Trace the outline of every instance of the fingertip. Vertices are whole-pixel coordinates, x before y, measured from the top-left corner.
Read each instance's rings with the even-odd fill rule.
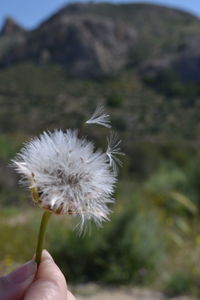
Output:
[[[66,296],[64,298],[60,296],[64,294],[65,296],[67,292],[67,286],[65,278],[61,271],[55,263],[52,257],[47,250],[43,250],[40,264],[39,264],[36,277],[34,282],[29,291],[28,290],[26,296],[24,299],[28,300],[31,299],[39,299],[38,296],[39,294],[41,299],[45,298],[48,295],[52,297],[47,299],[54,299],[58,298],[59,300],[63,299],[66,299]]]
[[[37,267],[35,261],[31,260],[20,267],[11,273],[7,275],[0,278],[0,300],[3,300],[8,299],[6,300],[15,299],[21,299],[25,292],[28,287],[30,286],[34,279],[36,273]]]
[[[45,249],[42,251],[42,255],[41,259],[42,261],[49,260],[54,262],[53,258],[52,257],[49,252]]]
[[[13,284],[17,284],[22,283],[26,281],[32,281],[35,275],[37,268],[35,261],[31,260],[21,266],[16,270],[6,276],[9,282]]]
[[[63,286],[67,286],[65,278],[63,274],[59,268],[54,261],[52,257],[48,251],[47,250],[43,250],[40,264],[39,265],[37,274],[36,279],[42,280],[53,281],[57,283],[58,285]]]

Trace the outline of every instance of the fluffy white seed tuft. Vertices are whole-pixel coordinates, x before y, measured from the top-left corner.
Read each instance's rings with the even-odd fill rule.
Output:
[[[119,166],[122,166],[122,162],[120,160],[116,155],[126,155],[122,152],[120,147],[121,141],[118,136],[115,132],[111,132],[110,136],[107,139],[108,145],[106,153],[109,161],[109,164],[113,171],[115,175],[118,173]]]
[[[108,163],[107,156],[111,157],[118,149],[118,144],[113,145],[113,137],[109,142],[110,149],[107,154],[100,151],[95,151],[92,143],[83,138],[78,138],[78,131],[69,129],[64,132],[60,130],[56,130],[53,132],[45,132],[37,138],[33,139],[25,145],[13,161],[15,168],[23,177],[23,181],[31,191],[34,201],[41,207],[59,214],[77,215],[81,217],[80,225],[82,229],[87,220],[92,220],[100,225],[102,221],[107,220],[110,211],[107,204],[113,201],[112,196],[116,179]]]
[[[96,109],[89,120],[85,122],[87,123],[85,124],[96,124],[101,125],[106,127],[111,128],[110,121],[110,117],[109,115],[105,113],[104,106],[102,105],[98,105]]]

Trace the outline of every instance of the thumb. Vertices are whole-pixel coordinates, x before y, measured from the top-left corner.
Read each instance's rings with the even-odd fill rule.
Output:
[[[46,250],[43,250],[42,257],[35,280],[26,293],[24,299],[25,300],[39,299],[42,300],[47,299],[52,300],[57,299],[62,300],[71,299],[75,299],[68,297],[68,294],[66,281],[64,276],[53,260],[53,259],[50,255]]]
[[[18,300],[22,299],[23,296],[26,290],[32,282],[34,278],[37,268],[35,261],[32,260],[23,265],[16,270],[6,276],[1,277],[0,280],[0,292],[1,290],[0,296],[0,300]]]

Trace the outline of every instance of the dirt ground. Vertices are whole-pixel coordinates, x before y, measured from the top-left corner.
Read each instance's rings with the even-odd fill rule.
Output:
[[[73,289],[72,289],[74,293],[76,296],[77,300],[168,300],[166,299],[175,300],[197,300],[197,298],[192,297],[188,296],[184,296],[169,298],[163,295],[162,293],[154,291],[151,291],[147,289],[129,288],[124,287],[116,288],[103,288],[92,284],[88,284],[88,285],[79,286]]]

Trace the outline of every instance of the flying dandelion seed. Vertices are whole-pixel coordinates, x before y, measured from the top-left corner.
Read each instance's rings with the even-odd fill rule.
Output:
[[[111,168],[112,168],[115,175],[117,175],[119,168],[119,166],[122,166],[122,162],[120,160],[117,156],[120,155],[126,155],[122,152],[120,147],[121,141],[116,133],[112,131],[110,135],[107,139],[108,145],[107,149],[106,154],[109,160],[109,164]]]
[[[88,220],[94,221],[97,225],[101,225],[103,221],[108,220],[110,211],[107,204],[114,201],[112,196],[114,191],[115,184],[117,180],[116,163],[120,165],[120,160],[114,155],[123,154],[119,147],[121,141],[118,140],[116,135],[112,133],[108,141],[108,149],[106,153],[94,149],[94,144],[84,138],[79,138],[77,130],[68,129],[64,132],[61,130],[56,130],[52,132],[43,132],[40,136],[33,139],[24,146],[13,161],[15,168],[22,176],[21,182],[30,189],[33,201],[40,207],[45,209],[46,213],[41,225],[46,227],[47,219],[51,213],[59,214],[65,214],[73,216],[80,216],[80,222],[79,227],[81,232]],[[95,123],[106,126],[110,123],[108,116],[104,112],[103,106],[101,110],[97,109],[90,120],[85,123],[90,124]],[[37,255],[38,263],[40,260],[40,254]],[[40,248],[39,252],[41,252],[41,244]]]
[[[104,126],[108,128],[111,128],[110,121],[110,117],[109,115],[105,113],[104,108],[104,106],[102,105],[98,105],[96,109],[90,119],[86,121],[86,124],[96,124]]]

